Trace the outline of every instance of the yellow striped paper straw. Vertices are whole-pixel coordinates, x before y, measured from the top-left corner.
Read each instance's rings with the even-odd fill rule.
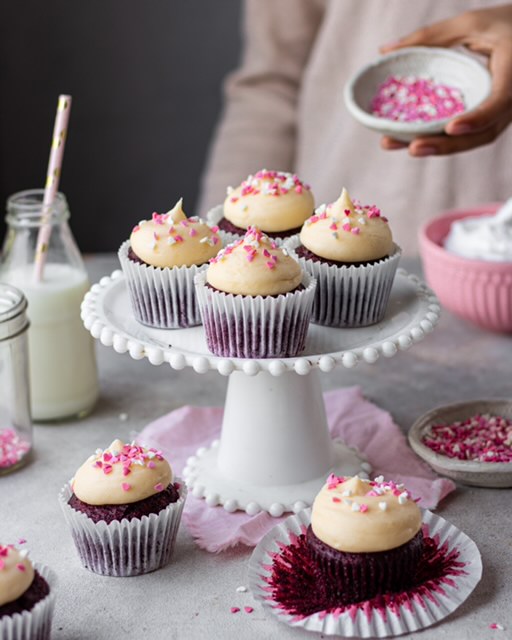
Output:
[[[67,133],[72,98],[68,95],[59,95],[58,104],[53,133],[43,200],[41,225],[38,235],[35,255],[34,274],[37,281],[42,279],[52,228],[50,220],[51,216],[51,207],[58,189],[60,175],[61,173],[64,150]]]

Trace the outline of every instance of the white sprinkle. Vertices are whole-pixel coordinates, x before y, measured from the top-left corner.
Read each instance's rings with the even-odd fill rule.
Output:
[[[28,556],[29,552],[30,551],[26,550],[27,549],[19,551],[19,554],[22,559],[24,559]]]
[[[138,464],[140,466],[145,466],[143,460],[142,460],[137,459],[133,461],[134,464]]]
[[[236,588],[236,592],[240,593],[244,593],[247,592],[247,587],[243,586],[240,586]]]
[[[360,510],[360,505],[358,503],[354,502],[353,502],[351,506],[352,511],[357,512],[361,511]]]
[[[406,504],[408,499],[407,497],[407,493],[404,492],[398,496],[398,501],[400,505],[402,505]]]
[[[140,221],[139,221],[138,225],[140,226],[146,224],[147,222],[147,220],[142,220]]]
[[[174,245],[176,242],[175,238],[171,236],[169,238],[168,236],[167,243],[169,245]]]
[[[339,235],[338,236],[338,232],[334,231],[333,233],[332,231],[332,236],[336,239],[338,239]]]
[[[157,246],[157,243],[154,239],[150,245],[151,249],[155,250]]]
[[[325,212],[326,210],[326,204],[321,204],[315,211],[316,214],[321,214]]]
[[[346,498],[344,498],[343,501],[344,504],[348,506],[351,506],[353,503],[353,501]]]
[[[200,220],[198,216],[192,216],[187,220],[190,222],[196,223],[200,222],[200,223],[204,224],[204,221],[202,220]]]
[[[379,502],[378,505],[380,510],[382,511],[386,511],[387,509],[387,503],[385,502]]]
[[[289,256],[289,253],[287,249],[285,248],[280,249],[282,250],[282,252],[285,256]]]
[[[384,476],[382,475],[375,477],[374,481],[378,483],[383,483],[384,481]]]
[[[125,422],[128,418],[128,414],[126,413],[120,413],[119,416],[118,415],[120,421]]]
[[[130,446],[134,447],[135,445],[136,447],[136,441],[134,440],[132,440],[130,444]]]
[[[204,238],[200,239],[199,243],[207,243],[209,239],[207,238],[209,237],[202,237]]]
[[[362,217],[358,219],[359,224],[364,225],[366,225],[366,220]]]
[[[227,195],[231,195],[233,193],[234,189],[232,186],[228,186],[227,189]]]
[[[148,451],[147,453],[147,457],[150,459],[154,458],[156,455],[156,453],[152,451]]]
[[[353,495],[353,491],[351,489],[347,489],[342,492],[342,496],[349,497]]]
[[[97,449],[96,449],[95,453],[97,456],[102,455],[103,451],[103,450],[99,448]]]

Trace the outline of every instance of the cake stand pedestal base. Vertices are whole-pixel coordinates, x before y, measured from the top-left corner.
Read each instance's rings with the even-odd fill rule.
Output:
[[[227,511],[244,510],[252,516],[263,509],[276,517],[287,511],[298,511],[310,505],[329,474],[352,475],[369,472],[371,468],[359,453],[331,439],[328,428],[318,372],[313,370],[308,376],[301,376],[288,371],[277,377],[262,371],[252,378],[241,372],[232,372],[229,381],[221,437],[208,448],[201,448],[187,462],[184,475],[193,495],[204,498],[210,506],[222,504]]]

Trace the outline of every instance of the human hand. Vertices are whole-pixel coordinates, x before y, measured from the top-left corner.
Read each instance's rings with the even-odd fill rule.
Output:
[[[415,157],[450,154],[473,149],[493,142],[512,121],[512,3],[491,8],[467,12],[453,18],[424,27],[392,44],[381,47],[381,52],[386,53],[406,47],[415,46],[436,46],[447,47],[459,44],[466,46],[470,50],[488,56],[492,82],[491,94],[481,105],[471,112],[455,118],[445,126],[445,135],[429,136],[416,139],[408,144],[384,135],[381,141],[382,148],[388,150],[408,148],[409,154]]]

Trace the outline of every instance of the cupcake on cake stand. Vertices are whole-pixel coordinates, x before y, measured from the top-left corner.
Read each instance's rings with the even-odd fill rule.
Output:
[[[222,505],[228,511],[243,510],[252,515],[264,510],[274,516],[308,507],[330,472],[346,476],[372,470],[359,453],[330,438],[318,372],[329,373],[337,367],[352,368],[360,362],[373,363],[383,356],[390,357],[408,348],[431,332],[438,321],[440,309],[436,296],[416,277],[398,269],[383,321],[370,327],[341,329],[310,325],[304,351],[299,357],[276,359],[225,358],[212,355],[207,348],[203,327],[168,330],[148,328],[137,322],[132,313],[125,279],[121,271],[115,271],[92,286],[82,303],[82,317],[86,327],[96,339],[120,353],[128,353],[136,360],[146,358],[154,365],[168,364],[176,371],[190,366],[199,374],[214,370],[229,378],[221,436],[207,448],[201,448],[189,460],[184,474],[193,495],[204,498],[209,506]]]

